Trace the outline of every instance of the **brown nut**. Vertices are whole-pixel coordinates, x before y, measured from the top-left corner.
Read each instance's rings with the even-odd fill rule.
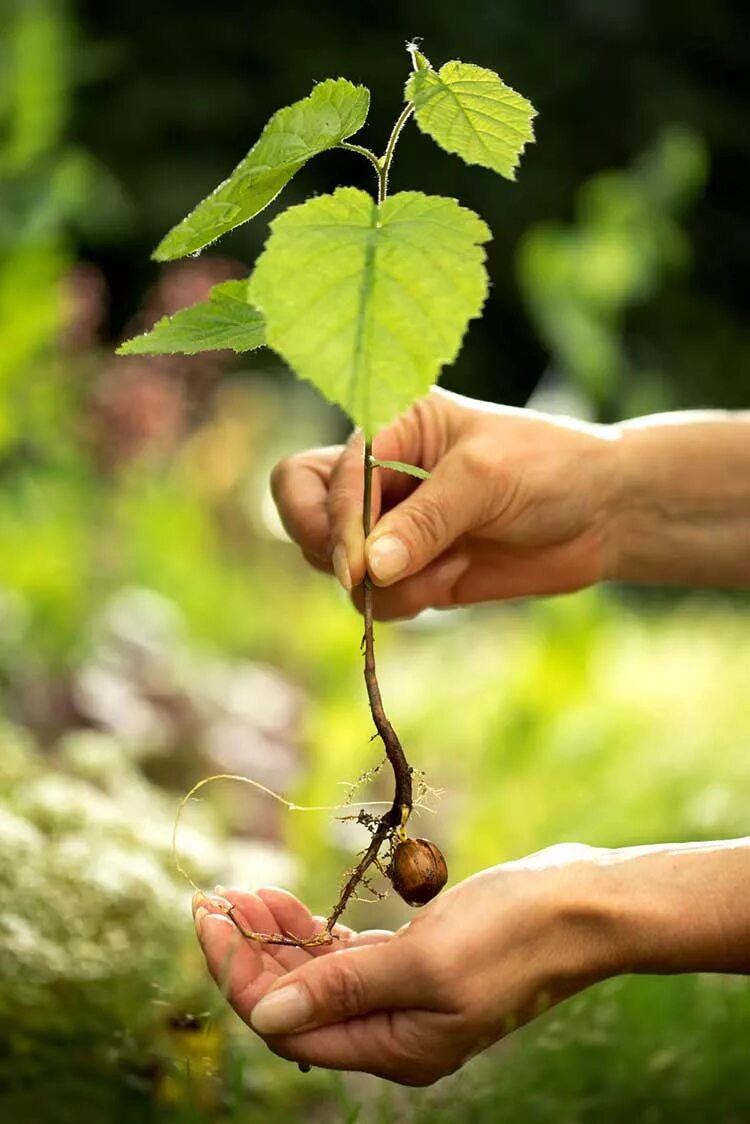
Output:
[[[435,843],[424,839],[406,839],[398,844],[394,852],[390,871],[392,884],[397,893],[411,906],[421,906],[432,900],[440,891],[446,883],[448,874],[446,862],[442,853]]]

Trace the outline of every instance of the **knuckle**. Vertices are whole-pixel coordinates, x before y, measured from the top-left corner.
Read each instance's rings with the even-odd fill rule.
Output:
[[[335,1016],[356,1014],[364,1009],[364,988],[358,971],[346,958],[333,956],[330,961],[324,992],[321,1000],[328,1013]]]
[[[498,455],[491,456],[484,442],[475,438],[462,444],[461,453],[461,465],[464,475],[473,481],[486,483],[491,465]]]
[[[358,514],[362,503],[361,490],[361,481],[358,487],[340,480],[332,481],[328,499],[328,508],[330,516],[334,520],[339,521],[349,516],[354,512]]]
[[[480,525],[494,518],[509,499],[510,482],[507,478],[507,469],[495,446],[489,445],[486,439],[474,438],[463,443],[461,451],[461,473],[471,496],[471,502],[475,524]]]
[[[404,513],[406,525],[404,529],[407,537],[434,550],[441,548],[449,538],[449,526],[445,511],[441,505],[427,492]]]

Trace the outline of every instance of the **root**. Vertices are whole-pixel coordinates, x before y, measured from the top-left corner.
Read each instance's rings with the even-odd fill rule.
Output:
[[[260,933],[245,929],[236,919],[233,906],[226,911],[245,939],[272,945],[292,945],[305,948],[331,943],[335,938],[332,930],[360,885],[368,886],[365,875],[372,866],[382,873],[389,869],[395,843],[406,837],[406,826],[414,808],[429,792],[422,778],[410,766],[398,737],[384,710],[375,664],[373,588],[368,575],[363,580],[364,632],[362,642],[364,657],[364,676],[373,723],[385,749],[386,758],[393,772],[395,791],[388,810],[378,818],[361,807],[357,815],[344,819],[355,819],[371,832],[370,843],[344,883],[337,902],[328,916],[324,930],[314,937],[303,940],[291,934],[273,933]],[[204,893],[181,866],[177,850],[177,832],[182,812],[187,803],[204,785],[219,779],[229,779],[248,784],[283,804],[291,811],[337,810],[354,805],[309,807],[293,804],[260,783],[238,775],[220,774],[199,781],[183,799],[178,808],[172,836],[173,856],[176,868],[197,892]],[[365,439],[364,446],[363,534],[366,540],[371,528],[373,459],[371,440]],[[373,777],[383,767],[381,763],[363,773],[347,795],[352,796],[358,785]],[[382,847],[387,848],[384,862],[380,854]],[[417,800],[413,797],[416,780]]]
[[[392,807],[391,801],[363,801],[352,805],[349,801],[340,805],[302,805],[288,800],[258,781],[238,774],[215,774],[198,781],[179,802],[173,826],[171,845],[173,862],[176,870],[196,892],[205,897],[210,896],[193,879],[180,860],[178,844],[178,835],[183,813],[188,804],[202,788],[215,781],[228,780],[247,784],[285,806],[291,812],[340,811],[349,806],[359,808],[358,812],[337,818],[343,821],[357,822],[367,827],[373,837],[361,860],[348,876],[338,901],[328,916],[325,929],[311,938],[302,938],[290,933],[262,933],[247,929],[235,915],[235,906],[225,911],[244,938],[264,944],[310,948],[329,944],[337,939],[333,929],[365,872],[371,865],[375,865],[381,874],[385,874],[387,865],[379,857],[380,848],[394,832],[379,817],[367,811],[365,807]],[[434,811],[417,800],[414,806],[416,810]],[[363,782],[371,771],[362,774]],[[377,836],[377,847],[373,846]]]

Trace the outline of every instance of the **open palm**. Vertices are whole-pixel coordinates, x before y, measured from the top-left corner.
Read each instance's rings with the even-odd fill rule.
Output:
[[[308,948],[260,943],[242,938],[238,929],[226,915],[211,909],[211,921],[224,920],[225,924],[203,924],[200,930],[201,943],[211,975],[239,1016],[249,1023],[253,1008],[272,986],[289,973],[316,958],[343,949],[385,942],[395,935],[388,930],[371,930],[358,933],[342,924],[335,927],[335,939],[332,943]],[[221,888],[221,898],[196,899],[196,906],[205,908],[221,904],[222,899],[235,906],[234,915],[241,928],[263,933],[282,933],[304,941],[325,930],[325,919],[312,915],[308,908],[292,894],[279,888],[263,888],[255,892]]]
[[[255,932],[283,932],[304,940],[321,932],[325,924],[292,895],[276,888],[250,892],[228,890],[223,898],[205,898],[197,903],[196,926],[210,972],[237,1014],[264,1038],[270,1049],[284,1058],[309,1065],[365,1071],[410,1085],[425,1085],[458,1068],[466,1059],[555,1002],[597,978],[581,961],[581,934],[568,932],[571,923],[565,905],[596,851],[569,845],[478,873],[441,894],[396,932],[374,930],[358,933],[339,925],[333,944],[306,948],[262,944],[244,938],[226,912],[231,902],[238,925]]]
[[[205,898],[197,902],[197,931],[212,976],[237,1014],[262,1036],[273,1053],[302,1064],[368,1072],[407,1084],[426,1085],[459,1066],[471,1048],[452,997],[434,976],[433,959],[413,936],[413,923],[396,933],[385,930],[356,931],[336,925],[334,943],[307,949],[247,941],[226,913],[226,901],[235,906],[234,917],[240,926],[258,932],[283,932],[306,940],[322,930],[325,923],[288,892],[273,887],[253,892],[222,890],[223,898]],[[306,1007],[292,1019],[289,1004],[279,996],[303,997]],[[277,1008],[263,1015],[254,1008],[271,992],[276,998]]]

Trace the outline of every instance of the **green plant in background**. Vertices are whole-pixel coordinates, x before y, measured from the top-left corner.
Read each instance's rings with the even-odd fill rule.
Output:
[[[598,173],[579,189],[576,222],[570,227],[538,223],[527,232],[518,248],[517,275],[530,314],[557,367],[577,386],[603,421],[672,407],[650,358],[630,353],[625,336],[627,311],[652,299],[668,277],[687,268],[691,249],[679,220],[703,190],[707,172],[707,155],[703,143],[691,130],[675,127],[667,131],[628,169]]]
[[[50,391],[48,385],[36,386],[31,396],[25,366],[40,357],[61,325],[61,281],[68,259],[61,225],[76,195],[63,142],[69,97],[69,25],[56,2],[7,3],[0,5],[0,72],[3,76],[0,94],[0,454],[6,454],[21,439],[29,441],[30,421],[44,413],[39,403],[40,396],[49,403]]]
[[[428,1094],[383,1089],[364,1077],[298,1076],[233,1023],[197,963],[187,909],[172,874],[168,847],[177,792],[218,765],[179,728],[180,716],[218,707],[205,690],[214,662],[230,671],[249,659],[279,668],[301,697],[299,724],[290,732],[293,769],[276,785],[301,803],[328,804],[337,784],[371,765],[369,714],[358,702],[357,623],[343,599],[271,535],[261,516],[269,466],[292,449],[337,436],[325,407],[305,385],[263,378],[250,357],[234,378],[222,367],[213,392],[170,445],[115,462],[109,459],[119,429],[108,413],[99,446],[92,440],[89,386],[104,368],[118,405],[130,407],[160,364],[136,358],[113,366],[94,343],[72,356],[55,348],[62,280],[71,254],[62,197],[53,197],[56,265],[35,291],[38,306],[15,307],[35,266],[14,249],[39,196],[81,180],[53,172],[70,147],[62,130],[69,111],[72,28],[64,26],[66,5],[52,0],[0,0],[0,113],[4,152],[21,74],[29,92],[23,136],[34,122],[58,121],[56,137],[24,182],[4,164],[0,186],[3,291],[0,489],[0,708],[0,802],[0,1117],[46,1124],[117,1122],[276,1124],[293,1120],[385,1122],[527,1119],[535,1124],[633,1120],[736,1123],[747,1116],[747,994],[736,980],[616,980],[540,1021]],[[439,819],[455,879],[564,837],[602,844],[740,835],[746,828],[747,756],[745,685],[749,633],[742,603],[707,599],[638,612],[604,590],[559,600],[431,617],[381,633],[379,667],[383,688],[414,758],[430,762],[430,781],[446,791]],[[182,837],[195,876],[255,885],[274,877],[273,851],[254,844],[268,829],[264,805],[243,806],[243,788],[218,791],[213,817],[192,808],[197,830]],[[361,828],[334,823],[324,814],[289,818],[268,834],[301,858],[283,883],[323,905]],[[147,600],[156,591],[185,622],[183,639],[165,651],[158,675],[136,681],[96,646],[103,604],[121,601],[130,639],[152,652],[152,626],[132,605]],[[211,331],[227,316],[253,339],[241,282],[214,290]],[[239,769],[275,764],[284,753],[250,729],[241,732]],[[146,701],[176,724],[164,747],[132,723]],[[70,709],[93,665],[111,677],[91,681],[97,714]],[[391,895],[376,920],[395,928],[407,918],[406,907]],[[102,714],[113,686],[129,729],[118,729]],[[159,285],[209,264],[201,260],[165,268]],[[35,459],[18,440],[21,419],[34,438]],[[371,906],[356,902],[353,923],[370,925]],[[175,364],[190,390],[191,360]],[[206,347],[203,321],[193,342]],[[164,162],[181,167],[171,146]],[[217,717],[233,714],[227,699]]]
[[[372,440],[379,430],[429,390],[444,365],[455,360],[469,321],[480,315],[488,287],[483,246],[491,235],[481,218],[452,199],[410,191],[388,195],[389,177],[398,141],[410,117],[445,150],[512,180],[523,148],[532,137],[533,106],[488,69],[455,60],[436,71],[415,44],[407,45],[414,66],[405,89],[405,102],[382,156],[349,139],[364,125],[369,105],[369,91],[342,78],[319,83],[309,96],[273,115],[255,145],[228,178],[161,241],[153,256],[161,262],[195,253],[260,212],[311,157],[338,146],[366,158],[376,171],[376,198],[357,188],[342,188],[289,209],[272,220],[270,237],[248,281],[216,286],[208,301],[160,321],[151,331],[122,345],[120,354],[159,354],[225,347],[241,352],[267,343],[303,378],[309,380],[332,402],[341,406],[363,433],[363,530],[370,534],[372,472],[383,465],[372,457]],[[414,806],[413,771],[384,710],[375,665],[371,584],[364,578],[365,679],[373,720],[394,773],[395,791],[391,808],[378,818],[362,809],[357,820],[372,836],[315,942],[330,941],[333,927],[372,865],[386,874],[410,904],[423,904],[440,891],[448,876],[442,856],[433,843],[407,840],[406,827]],[[424,884],[412,885],[405,872],[415,854],[424,860]],[[387,467],[419,476],[419,468],[390,462]],[[275,943],[295,943],[294,938],[274,934]],[[243,931],[252,940],[265,936]]]

